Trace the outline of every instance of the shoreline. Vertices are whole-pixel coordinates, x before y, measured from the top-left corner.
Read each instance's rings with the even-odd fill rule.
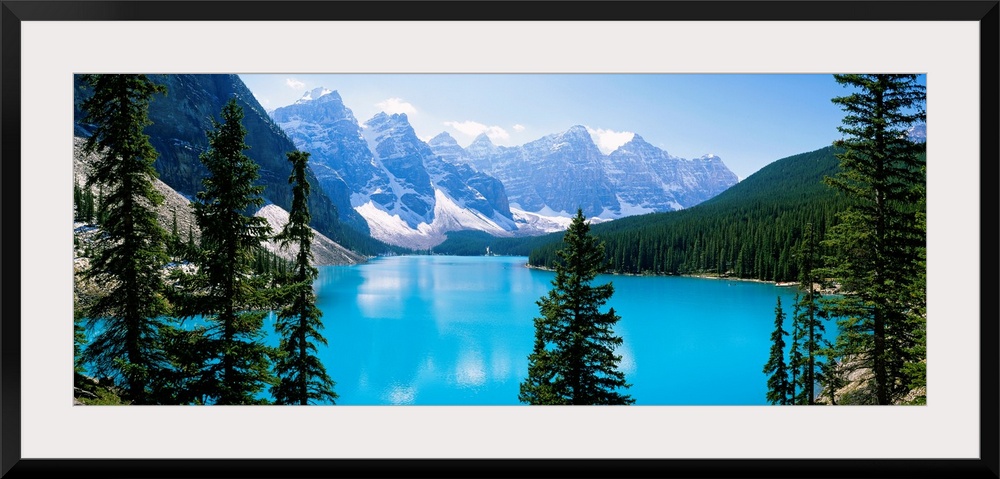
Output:
[[[757,279],[722,276],[715,274],[646,274],[606,272],[601,274],[616,276],[649,277],[684,277],[704,279],[723,280],[750,282],[769,284],[779,287],[798,287],[800,282],[777,282]],[[530,263],[524,263],[523,266],[529,269],[533,269],[541,271],[554,272],[554,269],[538,266],[531,265]]]

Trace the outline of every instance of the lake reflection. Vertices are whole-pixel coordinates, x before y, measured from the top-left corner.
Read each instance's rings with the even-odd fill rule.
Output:
[[[320,355],[336,385],[339,405],[516,405],[519,385],[524,376],[533,341],[533,318],[540,313],[535,302],[549,290],[554,274],[525,268],[525,257],[481,257],[407,256],[376,259],[365,265],[321,267],[316,287],[329,347],[320,347]],[[596,282],[612,281],[616,292],[609,303],[622,318],[615,330],[626,342],[617,352],[623,357],[619,367],[633,385],[629,392],[642,405],[765,404],[766,379],[761,370],[767,359],[776,295],[788,309],[795,290],[759,283],[672,277],[633,277],[601,275]]]

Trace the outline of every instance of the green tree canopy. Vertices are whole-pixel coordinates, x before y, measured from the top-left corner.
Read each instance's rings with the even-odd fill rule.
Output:
[[[271,390],[277,404],[295,404],[306,405],[312,402],[333,403],[338,396],[333,390],[335,383],[331,380],[317,354],[317,344],[326,345],[327,341],[322,334],[323,324],[321,319],[322,313],[316,306],[316,296],[312,286],[319,272],[312,264],[311,241],[313,237],[308,206],[310,187],[306,174],[309,153],[297,151],[286,154],[293,167],[289,182],[293,184],[293,198],[289,221],[276,237],[283,247],[293,244],[298,247],[294,269],[289,283],[282,288],[281,296],[284,305],[278,314],[275,329],[281,336],[278,358],[275,367],[279,382]]]
[[[771,335],[772,345],[769,358],[763,369],[763,373],[768,374],[768,390],[765,396],[769,403],[783,405],[789,404],[789,396],[793,393],[788,377],[788,369],[784,355],[785,342],[783,337],[789,334],[783,328],[783,324],[786,317],[781,305],[781,300],[779,295],[775,309],[775,328]]]
[[[920,349],[922,316],[914,313],[922,308],[924,294],[920,281],[925,267],[922,258],[926,235],[922,225],[925,172],[922,161],[925,144],[912,141],[906,133],[912,125],[925,121],[925,88],[917,82],[917,75],[876,74],[868,75],[834,75],[837,82],[852,89],[850,94],[832,99],[846,112],[840,131],[844,136],[834,144],[844,151],[838,155],[842,171],[826,180],[829,185],[855,200],[851,207],[840,215],[841,222],[830,230],[825,244],[832,249],[830,275],[840,283],[843,294],[830,303],[832,314],[842,318],[839,354],[851,368],[867,369],[871,374],[864,388],[871,403],[892,404],[908,392],[910,383],[920,382],[904,371],[907,364],[917,364],[924,360]],[[911,366],[909,372],[920,372]]]
[[[149,123],[147,114],[150,100],[154,94],[165,92],[165,88],[155,85],[144,75],[107,74],[83,76],[93,88],[93,95],[83,103],[86,122],[94,126],[92,135],[86,141],[83,152],[97,155],[84,189],[89,192],[96,185],[103,193],[100,217],[102,230],[96,256],[85,274],[93,281],[106,285],[106,294],[97,299],[86,311],[87,327],[97,334],[82,352],[81,361],[93,365],[93,373],[100,376],[108,375],[123,382],[128,400],[138,405],[150,402],[148,384],[166,364],[158,342],[159,332],[169,311],[161,269],[167,260],[164,243],[166,234],[157,221],[155,208],[164,198],[153,186],[157,175],[153,165],[157,155],[143,130]],[[93,209],[92,195],[87,209]]]
[[[213,121],[214,129],[207,132],[210,148],[200,156],[209,173],[193,205],[200,236],[201,255],[199,273],[194,282],[200,295],[193,304],[193,313],[205,316],[212,325],[205,330],[206,338],[199,345],[210,359],[199,374],[192,387],[209,401],[218,404],[261,404],[258,393],[275,381],[270,373],[269,349],[263,343],[263,320],[271,303],[265,278],[253,274],[253,263],[256,252],[271,232],[265,219],[253,216],[253,210],[263,204],[262,193],[263,187],[255,185],[259,166],[244,154],[246,129],[242,126],[243,110],[233,98],[222,109],[221,122]]]
[[[528,377],[520,385],[519,401],[530,404],[563,405],[619,405],[634,404],[634,399],[620,391],[629,387],[623,373],[617,369],[621,356],[615,354],[615,350],[624,340],[614,334],[613,328],[620,318],[611,307],[606,313],[600,310],[614,293],[613,284],[592,285],[593,280],[603,268],[605,260],[603,244],[589,234],[589,226],[579,208],[564,237],[564,245],[558,254],[561,260],[555,263],[556,276],[552,282],[553,288],[537,302],[542,316],[535,318],[535,337],[533,351],[529,356]]]
[[[799,253],[799,288],[801,295],[797,297],[795,312],[793,320],[796,325],[795,329],[798,335],[795,339],[796,347],[802,347],[801,379],[803,400],[807,405],[815,404],[816,397],[817,369],[822,366],[816,361],[821,352],[824,342],[826,312],[820,308],[821,293],[816,289],[824,280],[818,276],[818,243],[811,223],[807,223],[803,231],[803,236]]]

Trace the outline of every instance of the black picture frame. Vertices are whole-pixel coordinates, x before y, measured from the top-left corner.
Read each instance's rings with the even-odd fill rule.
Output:
[[[997,174],[998,148],[998,77],[1000,1],[695,1],[457,2],[397,1],[1,1],[0,14],[2,33],[2,123],[0,131],[2,150],[3,257],[5,285],[0,340],[2,359],[2,451],[0,473],[5,477],[77,476],[111,478],[140,477],[407,477],[411,476],[448,477],[819,477],[881,478],[998,477],[998,445],[997,380],[998,376],[997,283],[990,270],[997,266],[998,237],[994,225],[998,217]],[[868,459],[756,459],[339,459],[271,459],[249,460],[219,459],[26,459],[21,457],[21,363],[20,350],[22,307],[19,296],[21,269],[21,140],[21,21],[102,21],[283,20],[444,20],[448,21],[511,20],[566,20],[793,21],[977,21],[980,26],[980,188],[983,193],[980,207],[981,273],[980,284],[980,405],[980,455],[978,459],[928,459],[924,460]]]

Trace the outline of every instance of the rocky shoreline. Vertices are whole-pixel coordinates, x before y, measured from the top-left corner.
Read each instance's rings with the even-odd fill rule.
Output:
[[[618,273],[602,273],[618,276],[653,277],[670,277],[672,276],[704,279],[725,280],[751,282],[774,285],[780,287],[798,287],[801,282],[779,282],[748,278],[740,278],[715,274],[680,274],[676,275],[654,274]],[[834,286],[825,288],[818,283],[814,283],[813,289],[821,294],[839,294],[839,286]],[[556,270],[549,268],[540,266],[536,266],[525,262],[524,267],[537,270],[553,272]]]

